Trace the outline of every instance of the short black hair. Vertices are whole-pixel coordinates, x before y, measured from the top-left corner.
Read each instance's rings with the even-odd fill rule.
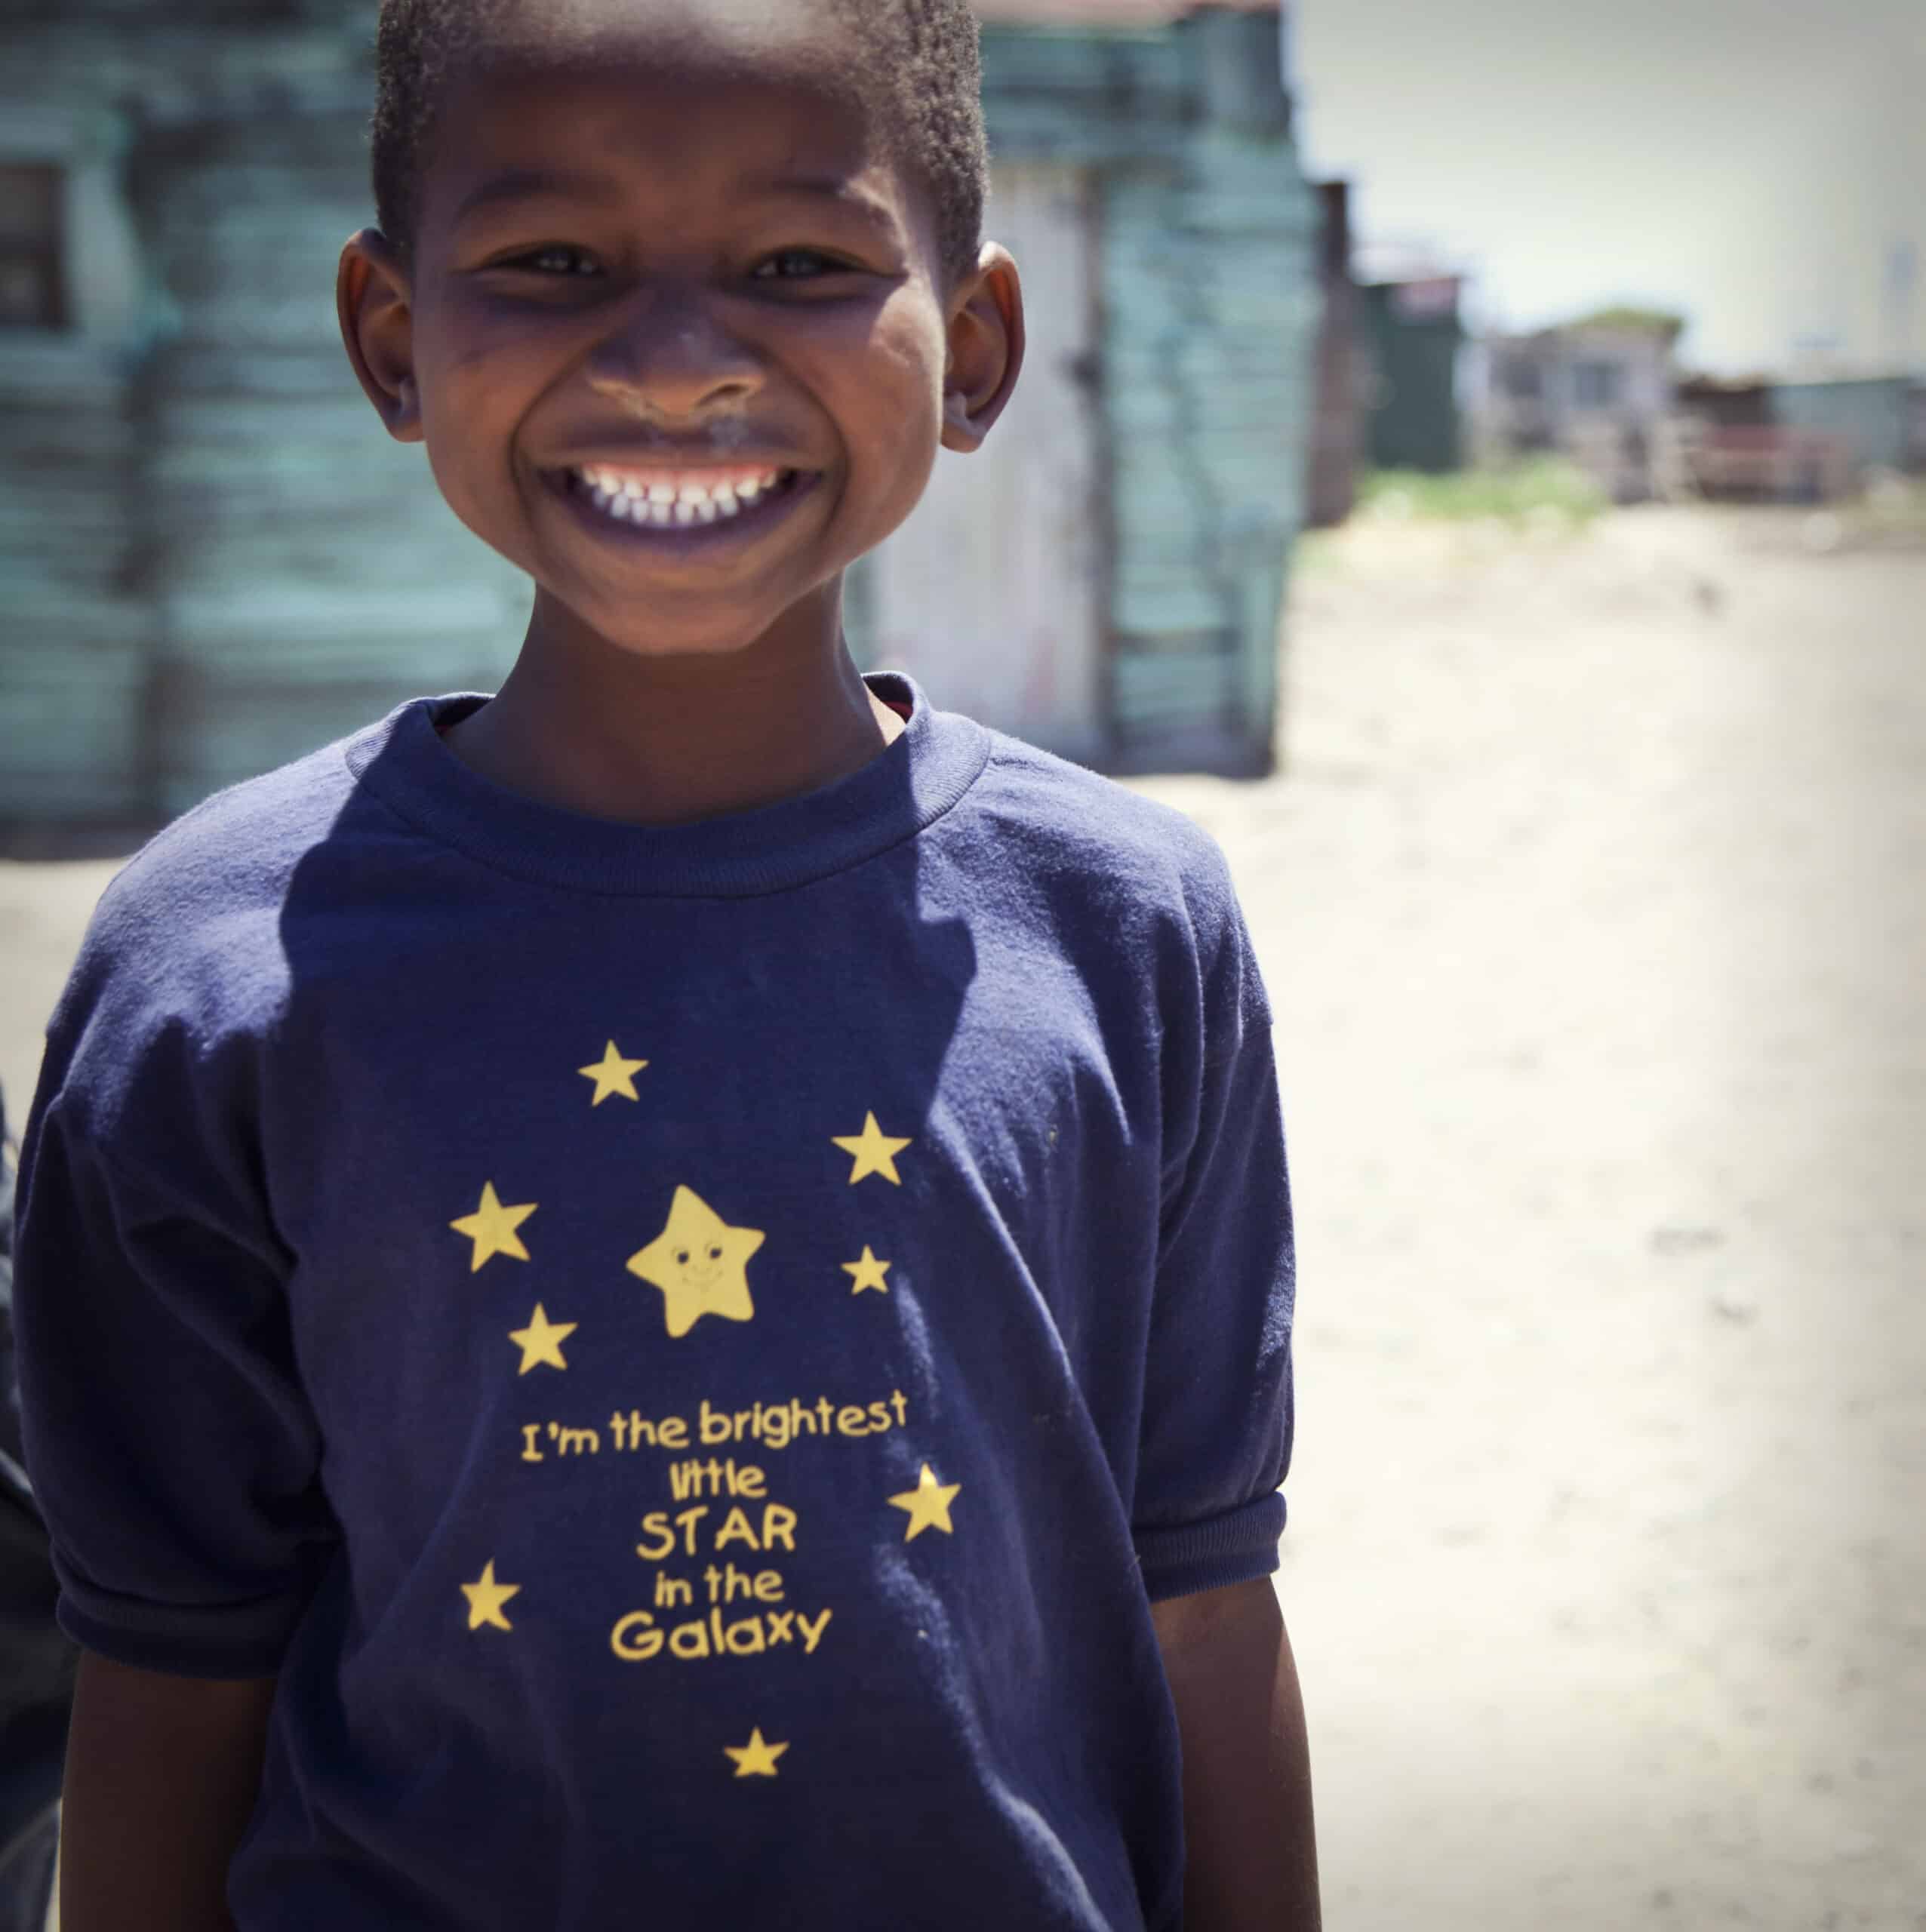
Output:
[[[854,38],[854,60],[885,121],[892,157],[931,197],[941,267],[952,277],[965,272],[977,260],[988,179],[988,149],[981,106],[979,28],[969,0],[826,0],[826,11]],[[372,186],[378,226],[406,261],[412,260],[420,210],[422,174],[432,146],[439,99],[459,65],[487,47],[491,27],[511,20],[539,29],[538,0],[381,0],[377,38],[377,95],[371,131]]]

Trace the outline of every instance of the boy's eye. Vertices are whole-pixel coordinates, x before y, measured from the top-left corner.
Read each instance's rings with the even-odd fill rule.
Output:
[[[503,262],[500,266],[515,267],[572,261],[578,265],[592,261],[583,251],[569,245],[549,245]],[[564,266],[558,272],[566,275],[594,271]]]
[[[847,270],[848,265],[811,249],[794,248],[780,251],[764,260],[752,272],[753,279],[802,279]]]

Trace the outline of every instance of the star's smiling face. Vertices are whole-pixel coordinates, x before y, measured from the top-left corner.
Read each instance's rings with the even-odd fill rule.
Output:
[[[492,52],[446,82],[423,181],[412,263],[366,229],[343,251],[342,325],[364,386],[398,439],[424,441],[438,485],[458,518],[537,581],[537,629],[574,630],[644,655],[739,649],[812,600],[832,614],[841,571],[906,518],[927,484],[940,442],[973,448],[1002,404],[1021,350],[1014,275],[999,250],[960,278],[940,263],[929,195],[892,162],[876,111],[850,78],[853,60],[826,9],[771,8],[752,32],[685,11],[641,9],[641,23],[555,54]]]
[[[715,1280],[725,1260],[725,1249],[719,1241],[711,1241],[693,1247],[685,1244],[675,1247],[670,1257],[671,1263],[679,1272],[683,1283],[703,1291]]]

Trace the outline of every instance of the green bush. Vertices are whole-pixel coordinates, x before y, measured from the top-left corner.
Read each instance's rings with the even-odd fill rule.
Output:
[[[1472,468],[1441,474],[1396,469],[1368,471],[1361,478],[1356,496],[1359,510],[1380,516],[1452,519],[1494,518],[1521,523],[1536,512],[1552,509],[1574,522],[1584,522],[1608,506],[1607,497],[1587,472],[1567,459],[1547,455],[1503,466]]]

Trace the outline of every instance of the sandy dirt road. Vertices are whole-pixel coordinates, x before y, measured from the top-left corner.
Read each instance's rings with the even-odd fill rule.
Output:
[[[1804,550],[1794,516],[1622,512],[1579,537],[1365,523],[1322,542],[1297,577],[1288,627],[1287,771],[1265,783],[1141,780],[1210,827],[1229,853],[1272,988],[1299,1217],[1298,1435],[1280,1584],[1311,1725],[1327,1924],[1333,1932],[1601,1932],[1648,1927],[1926,1928],[1926,552]],[[23,1100],[44,1017],[107,865],[0,865],[0,1081]]]
[[[1805,552],[1796,518],[1650,512],[1613,517],[1579,543],[1359,525],[1300,576],[1293,601],[1288,775],[1258,788],[1173,780],[1149,786],[1216,830],[1230,853],[1271,984],[1300,1219],[1299,1433],[1281,1582],[1312,1727],[1328,1921],[1335,1932],[1601,1932],[1629,1927],[1926,1927],[1926,554]]]

